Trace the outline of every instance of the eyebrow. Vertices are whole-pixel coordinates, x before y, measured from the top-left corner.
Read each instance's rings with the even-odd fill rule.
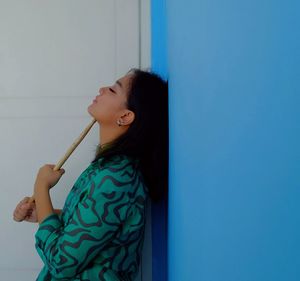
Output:
[[[120,81],[118,79],[116,82],[122,89],[122,85]]]

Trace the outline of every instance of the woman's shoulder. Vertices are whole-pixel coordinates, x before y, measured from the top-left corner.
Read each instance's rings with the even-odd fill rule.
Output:
[[[102,161],[105,159],[99,159],[92,164],[93,166],[92,170],[90,174],[90,179],[96,183],[102,185],[102,184],[110,186],[109,188],[112,188],[111,184],[120,191],[120,186],[123,191],[132,190],[132,186],[138,187],[138,185],[142,190],[147,189],[144,185],[143,177],[139,167],[139,160],[133,157],[125,155],[115,155],[107,161]]]
[[[107,175],[111,176],[115,178],[123,178],[121,179],[131,178],[136,174],[140,172],[139,169],[139,160],[135,158],[125,155],[121,154],[123,155],[115,155],[107,159],[103,158],[100,158],[92,163],[91,162],[90,169],[89,169],[91,174],[95,176],[102,177]]]
[[[137,169],[139,163],[139,159],[127,155],[121,154],[117,154],[119,155],[115,155],[108,157],[110,158],[100,158],[96,161],[94,163],[96,168],[98,168],[102,170],[110,170],[115,171],[122,170],[126,168]]]

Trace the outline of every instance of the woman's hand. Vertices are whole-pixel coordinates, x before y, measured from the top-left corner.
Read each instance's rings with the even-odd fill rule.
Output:
[[[24,199],[19,202],[14,211],[13,215],[13,219],[18,222],[25,221],[35,223],[38,221],[37,218],[36,207],[34,202],[30,203],[29,202],[30,197],[25,197]]]
[[[52,169],[56,166],[51,164],[47,164],[45,165],[39,169],[39,171],[37,175],[34,187],[34,192],[39,191],[39,189],[43,188],[49,190],[54,186],[55,186],[61,177],[65,172],[64,168],[57,171],[55,171]]]

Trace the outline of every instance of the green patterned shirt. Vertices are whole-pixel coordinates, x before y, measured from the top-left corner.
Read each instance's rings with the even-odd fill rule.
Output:
[[[131,281],[136,279],[139,269],[141,253],[143,247],[146,211],[146,206],[148,191],[138,166],[139,160],[122,155],[113,157],[109,162],[102,165],[102,158],[95,162],[90,164],[86,170],[80,175],[67,197],[64,207],[60,215],[51,214],[44,219],[39,226],[35,235],[35,248],[45,264],[36,281],[75,280],[94,281],[98,280],[109,281]]]

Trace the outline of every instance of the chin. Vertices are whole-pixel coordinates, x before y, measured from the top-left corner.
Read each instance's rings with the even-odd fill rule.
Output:
[[[93,117],[94,117],[91,109],[92,105],[90,105],[89,107],[88,105],[87,112]]]

